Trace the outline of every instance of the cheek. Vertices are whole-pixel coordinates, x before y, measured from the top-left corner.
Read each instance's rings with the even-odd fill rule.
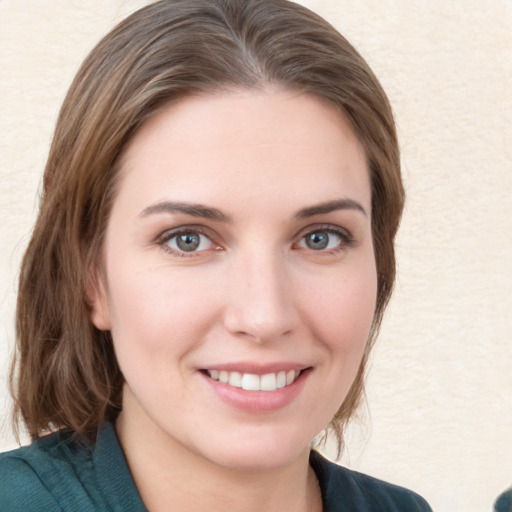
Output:
[[[332,352],[339,353],[345,357],[352,355],[358,359],[362,356],[369,334],[373,320],[376,301],[377,284],[375,266],[372,260],[358,269],[352,269],[345,275],[334,275],[324,282],[324,286],[318,287],[309,286],[309,293],[305,294],[307,298],[303,308],[311,319],[311,324],[316,331],[316,337],[329,347]]]
[[[201,330],[207,325],[206,319],[214,313],[214,303],[211,296],[214,289],[203,276],[192,273],[179,273],[161,267],[130,271],[138,266],[135,264],[112,268],[110,274],[109,308],[111,312],[112,333],[116,350],[121,358],[134,357],[143,358],[165,352],[176,354],[187,351],[192,344],[199,341],[204,334]]]

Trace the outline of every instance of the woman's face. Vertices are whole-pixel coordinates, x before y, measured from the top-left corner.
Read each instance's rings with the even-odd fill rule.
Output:
[[[306,94],[270,92],[237,92],[184,99],[165,108],[146,123],[134,137],[122,159],[119,186],[107,228],[101,269],[97,273],[92,319],[98,328],[111,330],[118,360],[126,381],[120,422],[144,433],[145,441],[163,451],[174,446],[225,467],[253,469],[283,466],[308,450],[310,442],[329,422],[345,398],[358,369],[372,322],[376,296],[376,273],[371,234],[371,196],[369,175],[363,150],[343,117],[332,107]]]

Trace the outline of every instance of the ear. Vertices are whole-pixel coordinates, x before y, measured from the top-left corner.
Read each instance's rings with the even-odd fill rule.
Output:
[[[105,283],[100,271],[96,266],[92,271],[90,275],[86,290],[86,294],[87,302],[90,307],[90,317],[93,324],[97,329],[104,331],[111,329],[110,315],[107,298]]]

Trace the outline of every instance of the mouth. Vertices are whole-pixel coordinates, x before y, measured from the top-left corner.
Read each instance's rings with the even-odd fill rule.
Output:
[[[284,370],[260,375],[252,373],[244,373],[237,371],[231,371],[214,369],[212,370],[203,370],[203,373],[213,380],[232,387],[250,391],[266,391],[270,392],[287,387],[294,383],[304,370]]]
[[[301,393],[309,379],[314,367],[301,364],[289,363],[270,363],[263,366],[246,362],[244,363],[228,363],[200,370],[204,380],[210,390],[229,406],[249,414],[259,414],[276,412],[292,404]]]

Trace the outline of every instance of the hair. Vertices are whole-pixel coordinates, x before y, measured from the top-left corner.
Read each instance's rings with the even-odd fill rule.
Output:
[[[360,368],[347,396],[330,424],[342,448],[344,427],[356,409],[364,393],[365,368],[395,280],[394,242],[404,203],[397,139],[391,107],[383,90],[367,63],[341,34],[319,16],[297,4],[284,0],[163,0],[144,7],[127,18],[98,43],[79,69],[60,111],[43,178],[43,189],[37,221],[21,266],[16,317],[16,353],[11,370],[10,385],[14,400],[15,429],[23,421],[32,439],[59,428],[70,429],[77,437],[93,441],[104,420],[114,421],[121,408],[123,378],[115,357],[110,332],[101,332],[92,325],[86,292],[92,269],[99,263],[105,231],[115,194],[118,159],[138,128],[162,107],[185,96],[238,89],[261,89],[274,86],[312,95],[336,107],[348,121],[365,150],[372,188],[372,230],[377,272],[377,299],[372,327]]]

